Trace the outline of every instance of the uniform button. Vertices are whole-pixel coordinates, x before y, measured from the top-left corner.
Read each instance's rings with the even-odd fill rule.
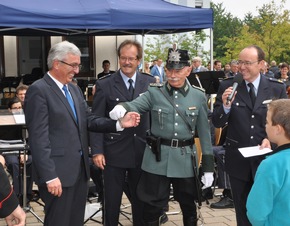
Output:
[[[255,137],[251,136],[250,139],[253,139]]]
[[[178,126],[178,123],[175,123],[176,126]]]
[[[193,113],[192,111],[192,115],[195,115],[194,111]]]
[[[252,130],[254,127],[254,125],[252,125],[251,128]]]
[[[177,136],[177,133],[175,133],[174,136]]]
[[[119,101],[119,98],[116,98],[116,101]]]
[[[251,118],[255,118],[255,115],[251,115]]]
[[[239,103],[236,103],[236,106],[239,106]]]
[[[113,137],[110,137],[110,139],[113,139]]]
[[[176,100],[178,97],[179,96],[175,96]]]
[[[176,104],[176,108],[177,107],[180,105]]]
[[[136,136],[136,134],[132,135],[135,136]]]
[[[178,113],[176,113],[176,116],[178,116]]]

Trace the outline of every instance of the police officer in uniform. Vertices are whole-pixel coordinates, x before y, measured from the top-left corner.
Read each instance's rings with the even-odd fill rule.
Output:
[[[146,143],[146,132],[149,128],[149,114],[142,114],[139,126],[132,128],[125,129],[121,132],[117,133],[90,133],[90,141],[94,164],[98,167],[103,170],[104,182],[104,207],[105,213],[104,224],[107,226],[117,226],[118,222],[123,191],[126,193],[132,205],[133,226],[142,226],[142,217],[143,207],[142,202],[136,197],[136,187],[140,177],[141,171],[141,165]],[[107,116],[114,106],[121,102],[133,100],[146,91],[150,83],[154,82],[155,78],[150,75],[144,74],[137,71],[137,67],[142,59],[142,47],[139,42],[132,40],[125,40],[120,45],[118,49],[118,53],[120,69],[115,73],[108,75],[97,80],[96,85],[96,91],[93,102],[92,112],[99,116]]]
[[[141,114],[149,111],[151,115],[151,127],[147,142],[142,164],[142,174],[137,189],[138,196],[145,204],[143,217],[145,225],[152,226],[160,225],[160,213],[163,207],[167,205],[170,192],[170,185],[172,183],[174,199],[179,202],[183,215],[183,222],[185,226],[197,225],[197,217],[195,200],[197,191],[196,182],[193,169],[196,164],[197,155],[194,142],[195,130],[197,130],[201,142],[202,152],[202,163],[205,174],[201,177],[205,187],[211,186],[213,179],[213,157],[208,119],[208,112],[207,101],[204,92],[198,88],[190,86],[185,78],[190,74],[192,67],[190,66],[188,52],[185,50],[175,49],[169,49],[166,65],[167,82],[164,84],[151,84],[148,91],[133,101],[119,104],[110,113],[110,117],[116,119],[121,118],[128,111],[135,111]]]
[[[229,175],[238,226],[251,226],[246,214],[246,201],[250,190],[252,186],[257,168],[264,157],[263,155],[246,158],[243,157],[237,148],[261,145],[263,147],[267,147],[271,148],[269,140],[268,141],[265,129],[267,107],[267,102],[273,99],[287,98],[284,84],[272,78],[268,78],[260,75],[260,70],[264,67],[265,59],[265,52],[259,47],[254,45],[244,48],[239,55],[239,71],[242,75],[242,80],[238,86],[233,99],[228,102],[228,97],[233,91],[232,87],[234,78],[229,78],[221,82],[215,103],[212,120],[215,127],[222,127],[227,123],[228,125],[225,144],[225,164],[226,170]]]

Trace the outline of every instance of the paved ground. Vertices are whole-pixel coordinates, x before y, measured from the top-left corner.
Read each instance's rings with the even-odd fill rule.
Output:
[[[226,209],[222,210],[212,209],[204,202],[201,208],[201,214],[204,220],[204,225],[201,221],[198,225],[213,226],[236,226],[235,214],[234,209]],[[168,215],[169,219],[170,220],[166,223],[162,225],[166,226],[182,226],[182,215],[181,215],[178,203],[174,201],[170,201],[169,205],[170,207]],[[33,202],[31,204],[32,210],[27,212],[27,226],[40,226],[43,224],[30,212],[33,212],[42,219],[44,218],[43,207],[37,203]],[[130,211],[130,206],[128,200],[124,194],[121,211],[125,211],[120,216],[120,221],[121,225],[126,226],[132,226]],[[83,226],[97,225],[101,225],[101,224],[91,220],[88,220]],[[90,204],[91,209],[95,210],[98,204],[93,201],[91,206]],[[98,213],[94,220],[101,221],[101,213]],[[6,226],[5,221],[1,219],[0,222],[0,226]],[[214,202],[219,200],[219,197],[215,197],[209,202]],[[221,192],[218,188],[215,193],[217,194]]]

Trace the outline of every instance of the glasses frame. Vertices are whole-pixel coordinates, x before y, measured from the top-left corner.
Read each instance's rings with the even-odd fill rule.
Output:
[[[120,61],[125,62],[127,61],[130,62],[130,63],[135,61],[138,60],[138,57],[128,57],[120,56],[119,59]]]
[[[243,61],[239,60],[238,63],[239,66],[245,65],[244,66],[248,67],[255,63],[259,63],[260,61],[261,60],[253,61],[254,62],[248,61]]]
[[[79,69],[79,71],[82,69],[83,65],[79,64],[80,65],[76,65],[70,64],[64,61],[60,60],[58,61],[66,65],[71,66],[74,70]]]

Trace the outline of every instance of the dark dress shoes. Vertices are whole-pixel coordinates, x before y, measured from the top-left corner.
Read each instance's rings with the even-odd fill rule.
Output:
[[[228,197],[222,197],[219,202],[213,203],[209,206],[214,209],[221,209],[230,208],[234,208],[234,205],[233,200]]]

